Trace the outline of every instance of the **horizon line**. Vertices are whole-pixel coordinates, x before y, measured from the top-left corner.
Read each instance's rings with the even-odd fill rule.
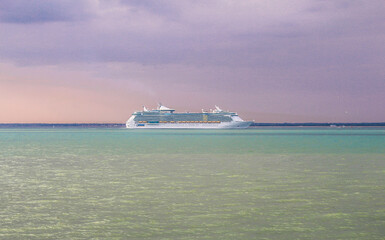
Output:
[[[11,124],[19,125],[23,124],[24,125],[31,125],[35,124],[48,125],[58,124],[65,125],[71,125],[75,124],[80,125],[93,124],[98,125],[102,125],[110,124],[108,125],[119,124],[125,124],[125,122],[74,122],[64,123],[56,122],[52,123],[48,122],[38,122],[28,123],[18,122],[16,123],[0,123],[0,125],[13,125]],[[373,122],[259,122],[251,121],[255,124],[385,124],[385,121]]]

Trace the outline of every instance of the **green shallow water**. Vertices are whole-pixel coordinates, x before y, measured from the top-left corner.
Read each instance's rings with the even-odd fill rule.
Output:
[[[0,239],[385,239],[385,128],[331,129],[327,128],[311,129],[290,128],[233,130],[167,130],[85,129],[0,129]]]

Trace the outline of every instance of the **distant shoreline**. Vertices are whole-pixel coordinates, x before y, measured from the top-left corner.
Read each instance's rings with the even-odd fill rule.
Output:
[[[62,128],[74,127],[79,128],[125,128],[125,123],[0,123],[0,128],[32,128],[36,127],[49,128],[53,128],[57,127]],[[250,127],[385,127],[385,122],[376,122],[374,123],[253,123]]]

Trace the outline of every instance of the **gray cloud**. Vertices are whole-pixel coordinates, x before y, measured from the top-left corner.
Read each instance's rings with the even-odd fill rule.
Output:
[[[155,0],[120,0],[120,3],[127,6],[138,9],[139,10],[143,10],[159,16],[162,16],[169,19],[173,19],[175,20],[180,17],[181,9],[183,5],[183,3],[181,4],[182,1],[177,2],[172,0],[165,0],[161,1]]]
[[[237,1],[190,1],[156,1],[139,1],[135,0],[115,2],[111,1],[100,1],[98,5],[93,1],[54,1],[42,0],[36,1],[8,0],[0,3],[3,22],[26,23],[53,22],[49,25],[16,27],[4,26],[0,32],[4,37],[0,41],[0,52],[3,58],[8,58],[27,63],[50,63],[72,61],[111,61],[134,62],[146,64],[161,64],[168,63],[255,66],[297,65],[323,65],[367,62],[371,60],[381,48],[383,40],[384,24],[382,20],[381,10],[385,10],[380,1],[371,1],[371,8],[359,1],[348,3],[344,1],[327,2],[323,1],[297,1],[297,4],[284,4],[280,1],[245,1],[241,3]],[[91,15],[95,17],[75,25],[69,22]]]
[[[82,0],[78,1],[74,0],[63,0],[59,1],[47,0],[0,0],[0,22],[21,24],[38,23],[50,22],[65,21],[71,21],[83,19],[87,17],[88,15],[87,9],[89,2]]]

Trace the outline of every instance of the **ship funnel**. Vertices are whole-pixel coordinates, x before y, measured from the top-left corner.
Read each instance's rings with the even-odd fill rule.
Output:
[[[216,112],[223,112],[223,110],[221,109],[216,105],[215,104]]]
[[[172,112],[176,110],[169,108],[165,106],[160,103],[159,102],[157,110],[162,111],[167,111]]]

